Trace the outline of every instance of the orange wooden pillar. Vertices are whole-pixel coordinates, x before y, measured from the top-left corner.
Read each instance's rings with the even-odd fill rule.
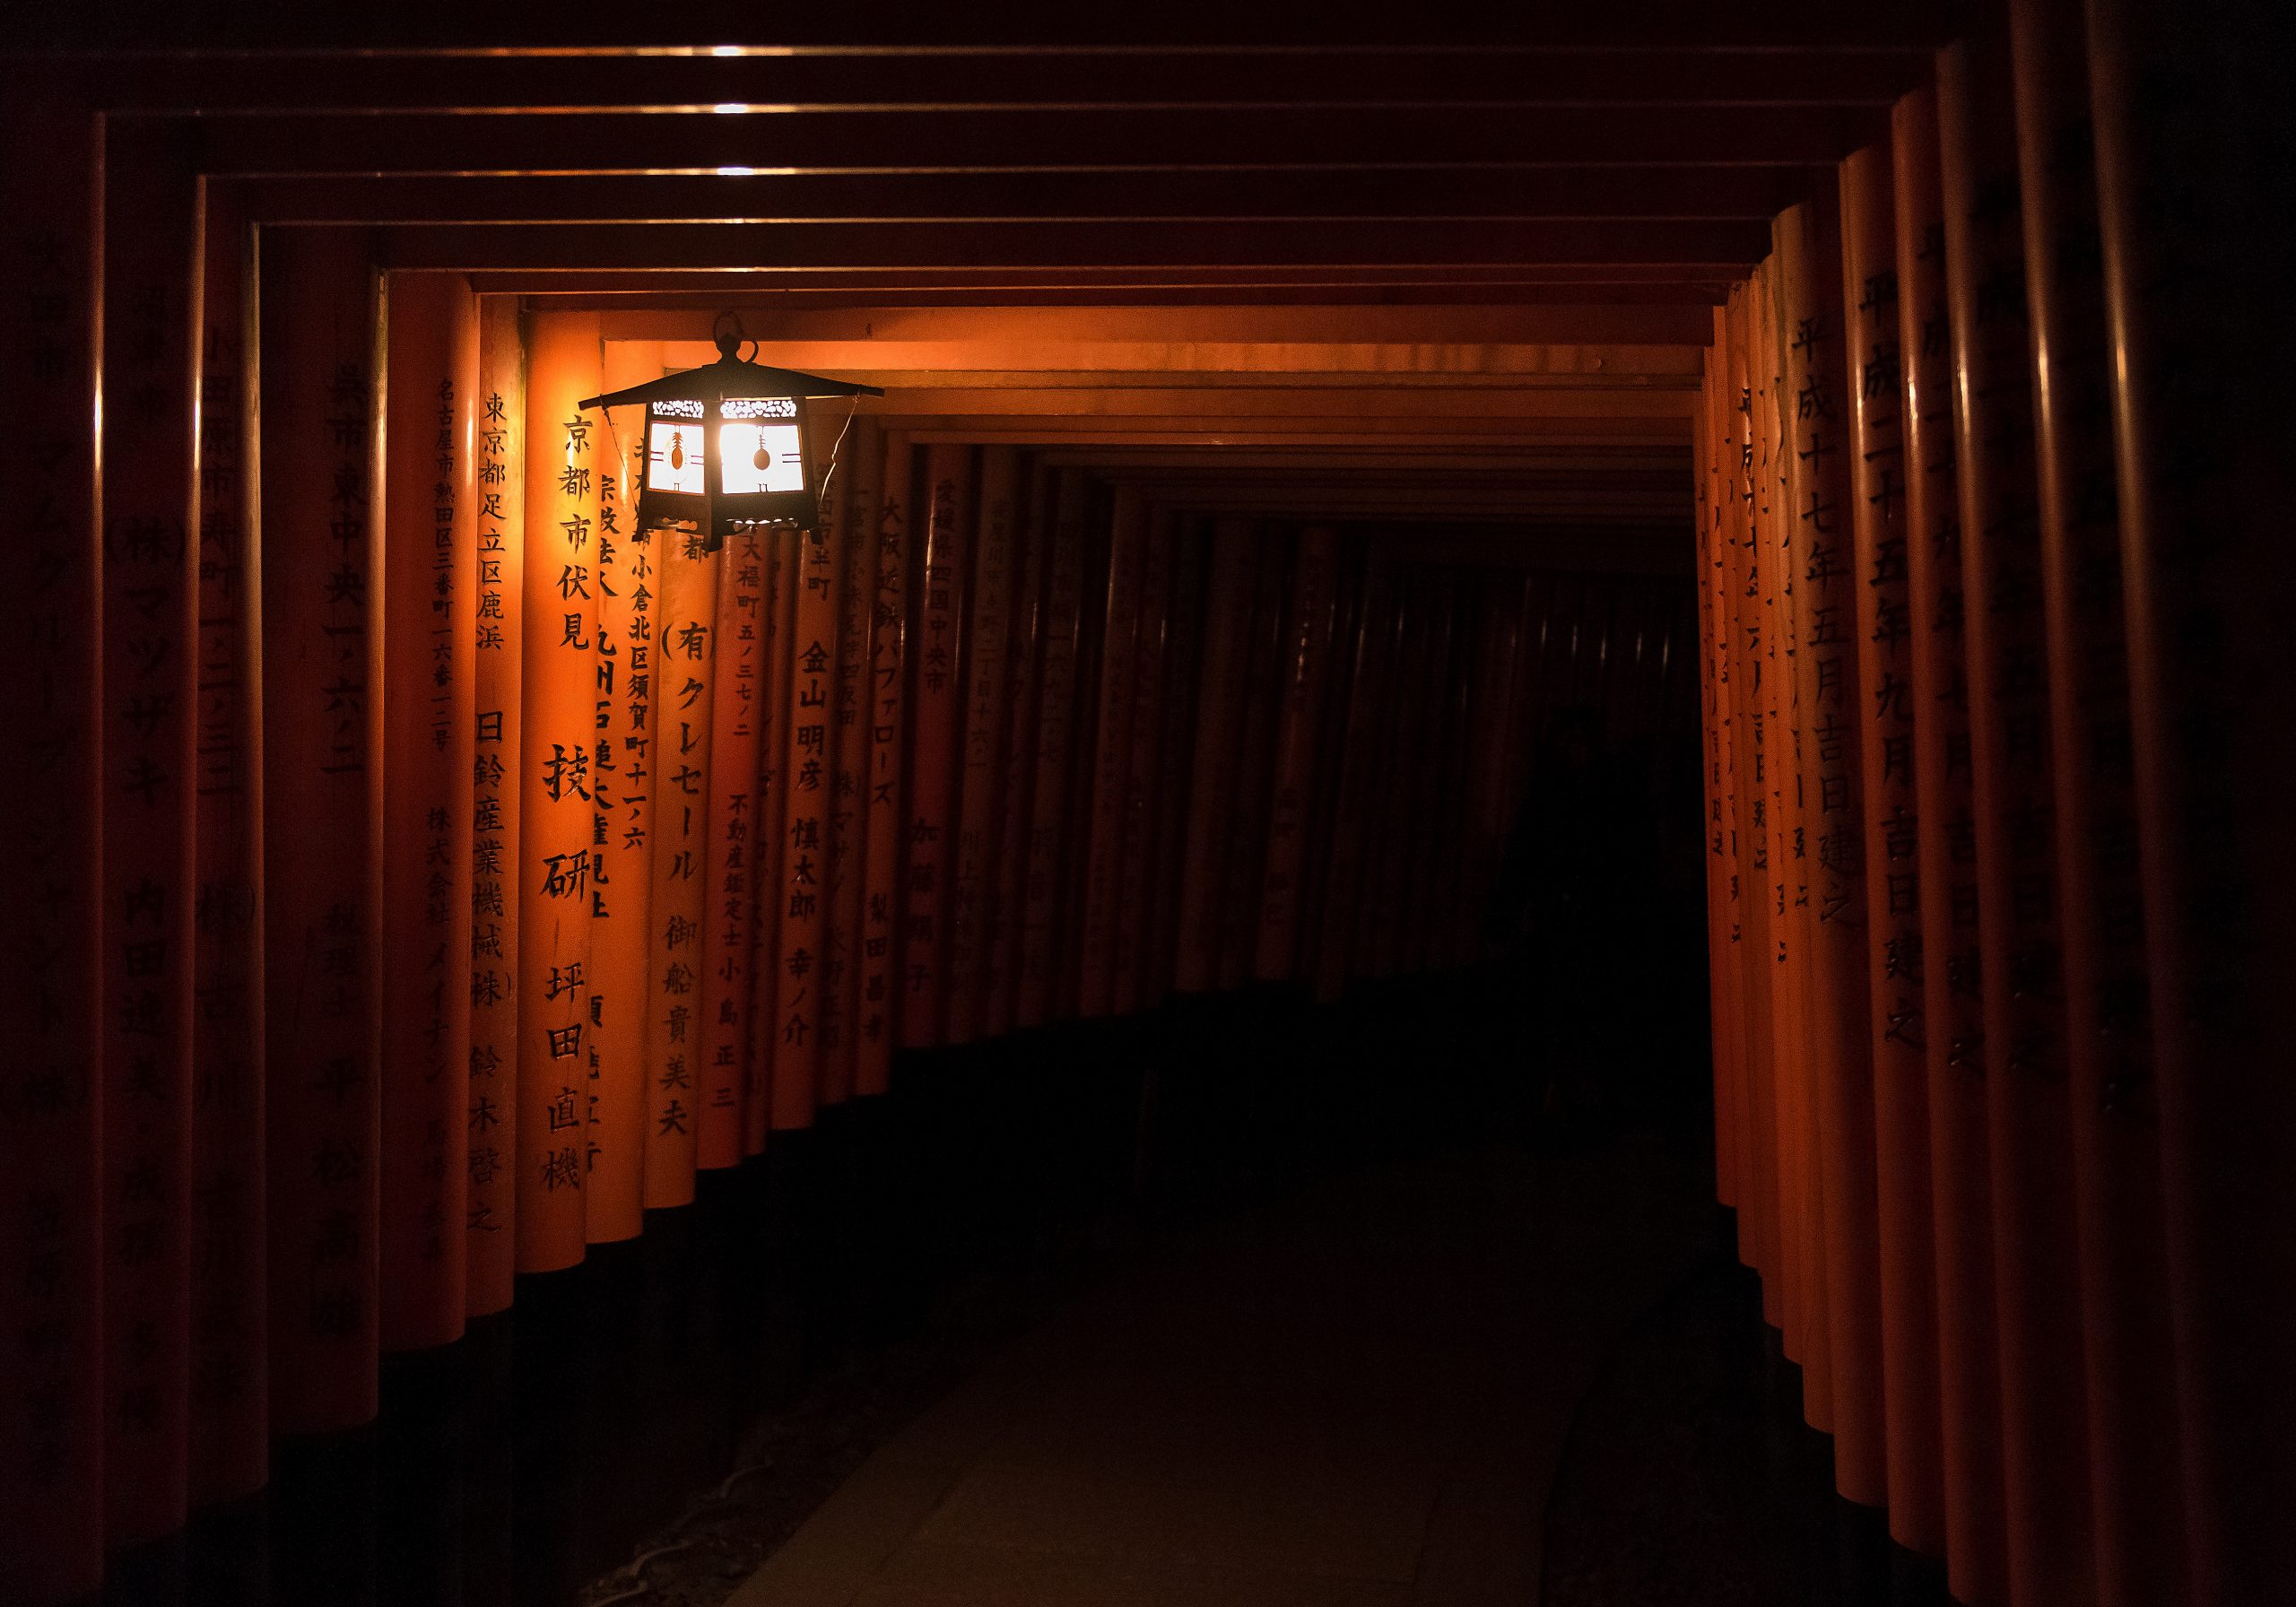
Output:
[[[1037,759],[1040,643],[1055,482],[1054,474],[1032,458],[1023,465],[1024,500],[1014,539],[1010,645],[1007,656],[1005,704],[1001,713],[1003,753],[996,883],[985,933],[994,960],[994,977],[982,1024],[984,1037],[1010,1033],[1018,1021],[1024,955],[1025,892]]]
[[[806,531],[792,552],[794,598],[782,761],[781,870],[778,899],[780,934],[775,972],[776,1010],[769,1023],[774,1044],[770,1091],[772,1128],[777,1132],[810,1126],[821,1097],[821,1022],[825,940],[828,932],[827,818],[831,800],[830,737],[838,615],[836,573],[828,530]]]
[[[0,303],[0,376],[22,410],[16,427],[0,435],[0,462],[21,508],[10,528],[19,546],[15,607],[20,630],[42,645],[15,693],[20,771],[0,802],[10,852],[0,864],[0,890],[10,910],[44,909],[41,921],[7,920],[0,942],[9,982],[0,999],[16,1090],[0,1123],[0,1226],[11,1317],[0,1340],[11,1385],[0,1394],[0,1568],[31,1603],[56,1603],[95,1589],[103,1575],[102,1177],[101,995],[88,980],[102,974],[100,825],[100,554],[96,430],[103,273],[98,207],[101,134],[97,117],[50,101],[12,76],[0,114],[0,204],[43,243],[18,253]]]
[[[1220,899],[1218,986],[1232,989],[1249,980],[1257,953],[1260,908],[1257,896],[1264,873],[1275,750],[1283,618],[1292,548],[1292,532],[1280,526],[1261,526],[1249,537],[1256,553],[1251,611],[1242,671],[1242,706],[1237,725],[1238,747],[1231,829]]]
[[[596,578],[600,472],[612,467],[603,421],[577,404],[602,389],[598,325],[594,314],[535,317],[530,331],[526,432],[522,751],[517,782],[521,841],[517,1149],[517,1267],[522,1273],[554,1271],[581,1261],[587,1239],[583,1186],[588,1168],[591,1034],[590,994],[597,610]]]
[[[2257,199],[2283,195],[2290,162],[2283,51],[2260,47],[2285,22],[2278,7],[2250,4],[2206,13],[2147,0],[2102,0],[2086,8],[2115,436],[2133,754],[2172,1318],[2185,1450],[2192,1601],[2266,1600],[2296,1573],[2296,1293],[2285,1273],[2296,1219],[2287,1150],[2296,1112],[2282,1021],[2288,977],[2296,973],[2296,855],[2286,824],[2296,768],[2285,713],[2296,701],[2286,638],[2292,597],[2284,517],[2290,415],[2283,235]]]
[[[641,416],[626,412],[617,416],[589,414],[598,424],[596,557],[591,579],[597,620],[594,664],[589,961],[585,974],[590,1000],[585,1050],[589,1070],[584,1194],[586,1242],[621,1242],[642,1231],[649,1083],[646,1060],[648,988],[653,966],[652,890],[657,647],[653,637],[658,598],[660,539],[635,517],[643,427]],[[601,358],[601,389],[618,390],[659,376],[659,350],[644,343],[611,343]]]
[[[875,605],[883,457],[883,443],[874,420],[855,420],[842,475],[850,476],[839,496],[841,512],[837,540],[839,639],[832,698],[832,764],[829,847],[831,907],[824,1029],[825,1080],[829,1097],[838,1101],[860,1091],[859,1060],[863,1040],[862,994],[865,963],[872,635]]]
[[[1722,378],[1727,354],[1715,343],[1706,352],[1694,439],[1698,528],[1697,562],[1703,822],[1701,833],[1707,910],[1707,950],[1718,1195],[1725,1206],[1742,1209],[1744,1122],[1739,1080],[1742,936],[1731,786],[1727,704],[1730,688],[1723,535],[1724,499],[1728,493],[1722,462],[1728,404]],[[1499,829],[1492,816],[1485,814],[1486,830]]]
[[[196,886],[192,828],[197,595],[196,438],[203,242],[196,183],[175,141],[157,128],[113,126],[105,137],[100,508],[102,526],[102,927],[103,1385],[106,1536],[114,1547],[150,1541],[181,1525],[187,1509],[193,1007]]]
[[[1087,560],[1084,519],[1088,499],[1081,471],[1063,471],[1053,480],[1048,508],[1045,614],[1042,627],[1025,872],[1022,888],[1020,977],[1015,1021],[1020,1027],[1039,1026],[1056,1019],[1065,933],[1064,873],[1069,863],[1079,780],[1074,761],[1079,743],[1083,621]]]
[[[1195,751],[1197,687],[1205,628],[1209,552],[1206,522],[1189,515],[1173,521],[1175,552],[1170,616],[1163,662],[1160,741],[1154,792],[1148,804],[1152,826],[1151,848],[1154,856],[1149,909],[1142,914],[1148,926],[1140,1000],[1144,1008],[1162,1004],[1174,992],[1179,949],[1179,916],[1189,807],[1189,760]]]
[[[1295,977],[1311,992],[1320,973],[1326,908],[1331,896],[1329,874],[1337,823],[1352,692],[1352,671],[1366,596],[1368,541],[1344,536],[1337,550],[1335,593],[1326,683],[1308,820]],[[1496,777],[1503,760],[1504,740],[1492,732],[1484,734],[1495,807]],[[1479,909],[1475,930],[1465,940],[1479,945],[1482,927]]]
[[[903,745],[907,663],[914,450],[903,432],[885,434],[874,518],[875,539],[864,697],[866,725],[866,764],[862,801],[866,818],[864,900],[859,937],[861,972],[856,1091],[865,1096],[887,1091],[902,995],[900,922],[907,864]]]
[[[1781,892],[1779,929],[1787,936],[1781,988],[1775,999],[1781,1053],[1781,1191],[1788,1208],[1790,1277],[1786,1353],[1802,1364],[1805,1418],[1812,1426],[1830,1433],[1833,1427],[1832,1362],[1826,1279],[1822,1137],[1818,1108],[1819,1079],[1814,1045],[1813,879],[1820,801],[1804,773],[1805,761],[1813,760],[1815,714],[1804,701],[1798,667],[1807,656],[1797,535],[1805,506],[1797,494],[1796,430],[1800,399],[1791,374],[1796,321],[1787,305],[1783,234],[1792,220],[1772,220],[1773,251],[1764,265],[1763,330],[1758,351],[1769,379],[1766,409],[1757,408],[1766,455],[1767,517],[1761,526],[1779,630],[1773,714],[1783,744],[1773,797],[1772,853]]]
[[[1165,682],[1172,631],[1172,609],[1178,567],[1177,516],[1158,508],[1145,520],[1139,625],[1135,641],[1126,778],[1121,797],[1122,826],[1118,879],[1118,915],[1110,942],[1110,1010],[1126,1016],[1142,1009],[1152,950],[1157,882],[1158,823],[1154,811],[1159,794],[1166,708]]]
[[[209,190],[204,229],[198,526],[199,604],[195,787],[196,893],[194,1054],[190,1498],[194,1507],[252,1494],[267,1478],[269,1427],[265,1396],[265,1132],[263,1115],[263,971],[259,604],[249,453],[254,442],[253,232]]]
[[[1905,444],[1910,649],[1922,943],[1939,1355],[1944,1516],[1950,1585],[1961,1601],[1998,1602],[2006,1596],[1989,1152],[1984,1082],[1986,1066],[1971,777],[1965,602],[1935,99],[1926,88],[1904,98],[1893,110],[1892,135]]]
[[[2152,1094],[2136,800],[2131,767],[2126,652],[2110,398],[2111,363],[2084,51],[2069,48],[2086,35],[2079,4],[2061,0],[2026,0],[2012,7],[2020,176],[2034,381],[2034,422],[2055,795],[2061,947],[2092,1485],[2098,1601],[2117,1606],[2189,1597],[2175,1371],[2157,1112]]]
[[[1743,969],[1742,1055],[1744,1066],[1747,1174],[1741,1192],[1738,1235],[1740,1259],[1761,1273],[1761,1305],[1765,1321],[1782,1328],[1783,1308],[1778,1183],[1773,996],[1778,964],[1768,821],[1772,728],[1767,717],[1769,682],[1775,677],[1772,622],[1765,607],[1752,522],[1757,496],[1750,342],[1752,287],[1734,287],[1726,308],[1717,312],[1717,346],[1725,352],[1724,536],[1731,661],[1735,825],[1740,851]]]
[[[1844,302],[1847,311],[1852,569],[1861,698],[1855,721],[1860,738],[1866,853],[1866,938],[1873,1076],[1875,1203],[1889,1522],[1892,1536],[1912,1550],[1941,1557],[1945,1550],[1936,1342],[1935,1267],[1929,1172],[1929,1084],[1924,1031],[1925,990],[1912,662],[1915,626],[1909,591],[1907,444],[1892,185],[1887,151],[1867,147],[1846,161],[1840,178]]]
[[[516,1151],[520,864],[519,784],[523,720],[526,353],[517,304],[511,297],[487,297],[481,300],[478,430],[475,442],[474,690],[472,838],[471,1019],[465,1118],[465,1315],[476,1317],[506,1309],[512,1299],[516,1256]]]
[[[909,734],[908,804],[899,950],[900,974],[898,1043],[908,1047],[936,1045],[945,995],[947,899],[961,717],[960,656],[971,538],[973,470],[968,447],[943,444],[926,449],[924,473],[926,527],[912,552],[914,637],[906,691]]]
[[[1224,864],[1236,774],[1257,548],[1249,526],[1240,521],[1220,520],[1212,528],[1210,573],[1190,780],[1186,854],[1178,920],[1176,985],[1181,992],[1205,992],[1218,985],[1219,912],[1224,894]]]
[[[1466,784],[1469,806],[1456,916],[1456,962],[1471,965],[1487,958],[1485,942],[1491,891],[1510,831],[1504,791],[1522,630],[1520,583],[1510,578],[1481,587],[1476,682],[1474,689]],[[1360,567],[1352,569],[1342,560],[1340,604],[1335,613],[1335,655],[1344,652],[1360,601]],[[1336,680],[1326,713],[1324,746],[1334,749],[1346,717],[1344,683]],[[1703,510],[1711,498],[1709,477],[1702,465],[1697,476]],[[1709,533],[1701,512],[1701,552]],[[1333,786],[1326,760],[1325,787]],[[1711,416],[1711,407],[1702,407],[1701,421]],[[1711,455],[1700,448],[1700,465]],[[1307,960],[1312,968],[1312,942]]]
[[[1837,1488],[1849,1499],[1878,1507],[1887,1501],[1873,1053],[1868,969],[1867,862],[1863,800],[1863,728],[1873,688],[1860,673],[1859,595],[1869,589],[1856,560],[1856,500],[1850,478],[1858,383],[1847,334],[1838,196],[1821,194],[1780,218],[1781,289],[1789,332],[1787,384],[1796,405],[1790,434],[1797,697],[1802,708],[1803,861],[1810,885],[1809,995],[1814,1125],[1823,1137],[1819,1153]]]
[[[2094,1548],[2087,1478],[2087,1429],[2060,960],[2048,680],[2032,432],[2031,364],[2025,275],[2007,62],[1993,49],[1956,46],[1940,56],[1938,93],[1948,301],[1952,342],[1981,949],[2011,1601],[2086,1602],[2093,1595]]]
[[[1785,527],[1791,517],[1783,416],[1791,405],[1783,396],[1786,342],[1779,326],[1775,256],[1760,266],[1751,282],[1748,359],[1752,383],[1754,502],[1751,526],[1767,630],[1769,672],[1763,679],[1761,713],[1769,740],[1764,798],[1770,887],[1770,926],[1775,965],[1770,999],[1772,1075],[1779,1255],[1771,1275],[1779,1281],[1785,1356],[1804,1367],[1805,1412],[1813,1427],[1827,1427],[1827,1391],[1822,1386],[1830,1359],[1823,1344],[1812,1342],[1822,1307],[1814,1297],[1817,1232],[1810,1182],[1811,1149],[1808,1119],[1808,1018],[1805,1003],[1807,887],[1803,865],[1796,856],[1802,799],[1798,781],[1801,751],[1794,671],[1796,638]]]
[[[1787,431],[1794,405],[1786,390],[1787,333],[1781,326],[1775,222],[1772,255],[1755,272],[1750,359],[1753,378],[1756,499],[1753,528],[1770,629],[1771,674],[1765,680],[1765,717],[1771,742],[1767,815],[1772,894],[1771,927],[1778,961],[1771,1002],[1781,1255],[1777,1274],[1782,1285],[1784,1355],[1802,1366],[1805,1416],[1813,1428],[1830,1429],[1830,1352],[1823,1340],[1820,1197],[1815,1192],[1806,990],[1809,913],[1807,868],[1799,852],[1808,838],[1803,815],[1801,714],[1795,675],[1797,641],[1790,532],[1794,517]]]
[[[1013,447],[987,447],[981,451],[964,638],[954,838],[945,856],[949,934],[941,1040],[953,1045],[970,1042],[978,1036],[986,995],[1001,981],[993,976],[987,934],[1003,824],[997,798],[1003,769],[1013,544],[1020,508],[1020,464]]]
[[[363,239],[342,231],[295,230],[266,242],[263,268],[263,551],[266,1065],[270,1192],[271,1403],[273,1429],[288,1433],[350,1428],[376,1412],[379,1085],[376,1063],[380,996],[381,584],[376,507],[378,307]]]
[[[713,648],[708,835],[702,857],[705,920],[695,1055],[700,1107],[695,1164],[708,1170],[735,1166],[745,1153],[746,1053],[752,1042],[753,952],[759,890],[753,881],[758,842],[772,833],[761,825],[765,803],[761,784],[761,743],[780,726],[765,710],[765,657],[769,648],[767,543],[777,537],[746,527],[729,533],[716,561],[719,570]]]
[[[1383,761],[1376,740],[1382,727],[1400,614],[1389,565],[1369,550],[1364,559],[1363,597],[1346,650],[1344,719],[1338,734],[1341,750],[1323,882],[1313,986],[1318,1002],[1336,1001],[1358,969],[1355,932],[1365,884],[1371,806]]]
[[[1337,588],[1337,536],[1330,527],[1318,526],[1302,531],[1292,576],[1293,589],[1280,669],[1282,686],[1266,861],[1258,890],[1260,907],[1255,970],[1262,980],[1286,980],[1297,973],[1308,815],[1330,665]]]
[[[683,522],[659,526],[651,536],[659,581],[653,628],[654,784],[646,1068],[649,1086],[644,1165],[645,1207],[655,1209],[691,1203],[704,1087],[701,1023],[702,978],[708,965],[707,926],[714,912],[707,880],[711,735],[718,661],[718,595],[722,552],[705,552],[701,530]]]
[[[1401,918],[1396,932],[1396,969],[1408,975],[1425,969],[1430,934],[1436,918],[1433,908],[1447,748],[1454,718],[1455,656],[1457,637],[1457,573],[1446,566],[1430,574],[1430,630],[1423,688],[1411,708],[1408,724],[1415,727],[1403,797],[1396,873],[1399,879],[1396,904]],[[1269,804],[1274,804],[1274,775],[1271,768]]]
[[[479,370],[477,299],[458,274],[399,274],[387,289],[384,492],[383,906],[381,1344],[389,1351],[447,1344],[464,1332],[466,1272],[466,1090],[470,1047],[471,815],[474,797],[475,435]]]
[[[1126,799],[1130,785],[1130,735],[1134,712],[1132,680],[1139,634],[1146,542],[1146,511],[1135,496],[1119,488],[1109,528],[1105,590],[1094,601],[1100,621],[1099,673],[1090,719],[1093,743],[1085,818],[1083,921],[1078,946],[1080,974],[1074,1012],[1087,1019],[1107,1014],[1112,1010],[1117,925],[1123,917],[1121,875]]]
[[[1362,893],[1358,901],[1356,942],[1359,975],[1385,978],[1396,971],[1402,925],[1403,866],[1407,847],[1407,799],[1416,750],[1415,725],[1424,715],[1428,681],[1428,593],[1423,569],[1398,560],[1395,575],[1401,623],[1396,652],[1393,693],[1385,707],[1374,749],[1381,757],[1372,779],[1372,795],[1367,817],[1370,837],[1365,855]]]
[[[796,668],[791,647],[805,543],[785,532],[765,544],[771,649],[767,656],[764,696],[770,711],[770,739],[761,744],[758,786],[762,807],[756,840],[758,891],[752,953],[752,1040],[746,1057],[744,1153],[753,1156],[765,1151],[771,1128],[772,1087],[781,996],[779,963],[786,918],[783,889],[791,856],[782,827],[786,801],[790,684]]]

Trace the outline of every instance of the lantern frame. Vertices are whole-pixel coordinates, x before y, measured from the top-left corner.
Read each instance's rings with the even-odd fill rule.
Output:
[[[579,402],[582,410],[632,405],[641,408],[639,521],[646,526],[691,522],[700,530],[703,551],[717,551],[731,530],[740,526],[782,522],[810,531],[819,526],[819,492],[808,402],[820,397],[883,395],[881,388],[757,364],[739,355],[745,340],[737,319],[725,314],[712,334],[720,356],[712,363]],[[665,475],[657,465],[657,430],[672,431],[665,462],[683,447],[677,435],[688,421],[699,432],[701,450],[698,489],[660,483]],[[730,431],[739,449],[754,434],[751,462],[728,475],[724,449]],[[799,466],[797,484],[780,483],[772,468],[794,456]],[[796,440],[796,450],[776,449],[785,431]],[[683,479],[688,470],[678,463],[674,471]]]

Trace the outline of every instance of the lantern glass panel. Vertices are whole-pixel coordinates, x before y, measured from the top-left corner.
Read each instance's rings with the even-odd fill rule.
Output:
[[[804,488],[803,446],[797,403],[792,396],[727,397],[721,403],[719,436],[720,491],[727,496],[803,491]]]
[[[706,491],[704,430],[700,404],[657,402],[649,411],[646,490],[699,495]]]
[[[796,425],[744,421],[727,421],[721,426],[722,492],[732,495],[804,491],[801,434]]]

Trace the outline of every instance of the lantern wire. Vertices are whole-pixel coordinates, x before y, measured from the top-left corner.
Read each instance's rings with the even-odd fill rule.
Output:
[[[842,447],[863,399],[857,395],[853,397],[847,418],[832,447],[828,464],[824,469],[820,489],[821,495],[826,495],[839,463]]]

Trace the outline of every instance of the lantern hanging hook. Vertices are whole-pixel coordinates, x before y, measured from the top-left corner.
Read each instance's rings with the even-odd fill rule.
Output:
[[[752,361],[759,343],[746,336],[738,314],[731,308],[719,313],[713,321],[712,340],[723,360]],[[748,357],[739,357],[740,348],[746,343],[750,349]]]

